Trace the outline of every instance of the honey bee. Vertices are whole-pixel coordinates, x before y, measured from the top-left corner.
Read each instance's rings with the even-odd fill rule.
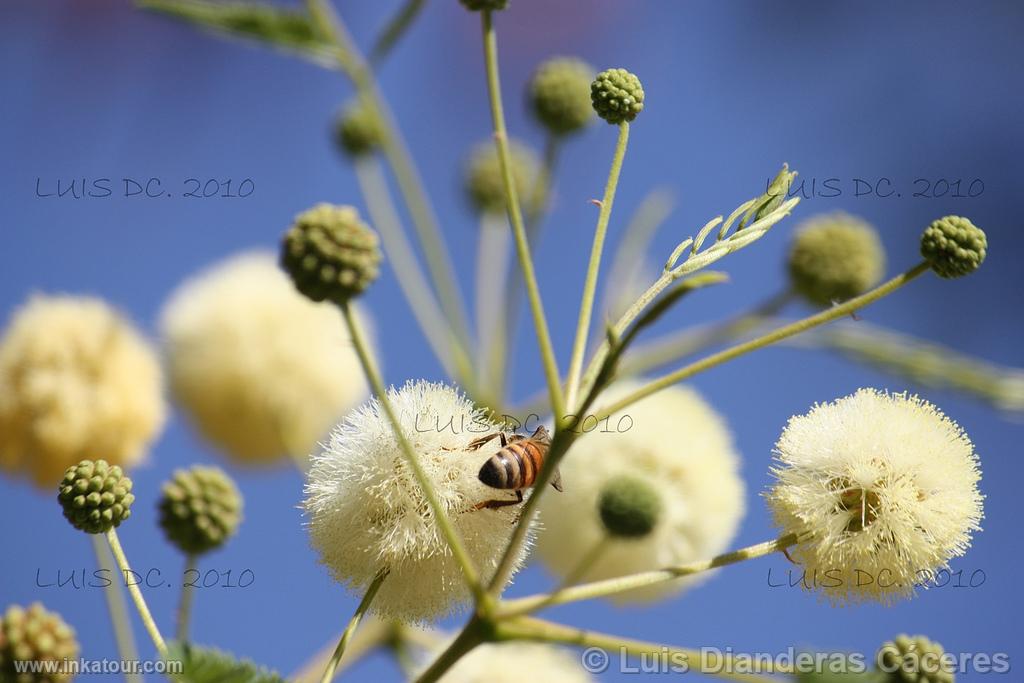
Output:
[[[485,508],[493,509],[518,504],[523,501],[523,490],[531,487],[535,484],[550,446],[551,437],[545,426],[540,426],[531,436],[519,435],[508,436],[501,431],[490,434],[475,440],[469,444],[468,448],[475,451],[495,438],[500,438],[501,448],[484,463],[479,472],[478,477],[482,483],[493,488],[503,490],[513,490],[516,494],[516,499],[487,500],[474,506],[474,510]],[[560,474],[556,469],[550,483],[559,492],[563,491]]]

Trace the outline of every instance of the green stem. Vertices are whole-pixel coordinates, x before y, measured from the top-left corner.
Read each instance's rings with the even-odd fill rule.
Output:
[[[846,316],[888,295],[927,271],[929,267],[927,263],[923,262],[866,293],[814,315],[784,326],[756,338],[723,350],[666,375],[647,384],[602,411],[597,419],[611,415],[660,390],[750,352],[765,347],[826,323]]]
[[[521,270],[514,268],[508,272],[505,288],[505,299],[498,322],[498,328],[492,338],[492,344],[488,352],[488,364],[490,375],[494,378],[495,392],[504,402],[508,377],[511,370],[511,357],[515,347],[516,333],[523,293],[523,282]],[[554,178],[562,137],[548,135],[544,146],[543,165],[533,181],[525,217],[527,244],[537,247],[541,234],[541,228],[552,192],[552,179]]]
[[[489,630],[489,625],[478,618],[474,617],[447,648],[440,654],[420,676],[415,683],[434,683],[438,680],[463,656],[479,645],[487,641],[486,635]]]
[[[183,643],[188,641],[188,633],[194,595],[194,586],[183,585],[177,616],[177,620],[176,641]],[[197,558],[195,554],[189,554],[186,559],[185,577],[191,572],[196,571],[197,562]]]
[[[321,678],[321,683],[328,683],[333,680],[337,667],[343,656],[349,643],[356,631],[362,618],[370,606],[373,600],[389,572],[385,570],[378,573],[371,583],[345,629]]]
[[[540,294],[518,197],[512,175],[509,145],[502,104],[498,66],[497,41],[490,9],[481,12],[485,62],[490,103],[494,129],[494,135],[500,161],[509,217],[514,233],[519,262],[530,303],[536,335],[542,359],[552,407],[556,415],[561,416],[565,414],[565,403],[560,382],[560,375]]]
[[[456,562],[460,565],[464,578],[478,600],[483,597],[477,571],[462,541],[447,515],[445,510],[408,439],[389,399],[379,372],[367,345],[360,324],[353,314],[351,305],[345,301],[340,307],[351,337],[352,343],[373,392],[390,422],[405,459],[422,491],[429,505],[439,529],[450,547]]]
[[[580,381],[580,377],[589,334],[592,313],[604,244],[618,182],[629,138],[629,123],[624,121],[619,124],[618,138],[602,201],[593,240],[591,253],[583,291],[573,348],[568,373],[566,404],[575,407]]]
[[[690,329],[639,345],[628,353],[624,361],[623,375],[641,375],[650,370],[671,363],[715,345],[735,340],[761,327],[794,298],[791,290],[785,290],[765,301],[751,310],[721,322],[694,329]]]
[[[473,385],[473,368],[467,352],[457,334],[443,322],[442,312],[409,242],[405,235],[380,165],[375,157],[359,158],[355,164],[356,175],[372,219],[381,236],[388,259],[401,289],[417,322],[435,355],[449,374],[459,382],[468,393],[474,394],[476,389]]]
[[[103,590],[113,628],[119,656],[122,661],[133,661],[138,659],[138,652],[127,611],[127,608],[119,582],[113,581]],[[98,564],[107,576],[119,573],[110,556],[108,548],[104,546],[102,539],[96,534],[89,534]],[[125,676],[127,683],[143,683],[140,674],[126,672]]]
[[[501,602],[496,617],[503,619],[524,615],[552,606],[610,596],[643,587],[676,580],[681,577],[697,574],[702,572],[779,552],[797,543],[798,538],[794,533],[771,541],[753,545],[708,559],[669,568],[644,572],[568,587],[550,595],[542,594]]]
[[[384,59],[416,19],[425,4],[425,0],[408,0],[390,20],[376,40],[369,54],[369,60],[371,64],[377,64]]]
[[[115,528],[111,528],[106,534],[107,541],[117,564],[128,585],[128,589],[145,627],[161,657],[166,657],[167,653],[166,644],[156,624],[141,592],[136,582],[127,581],[127,577],[130,575],[131,569],[121,545]]]
[[[605,650],[608,657],[629,655],[660,658],[671,657],[670,662],[679,666],[686,665],[688,671],[746,683],[774,683],[777,679],[766,676],[761,673],[789,673],[779,667],[763,667],[759,661],[753,665],[760,667],[760,673],[733,673],[736,668],[745,668],[749,665],[744,661],[742,667],[732,666],[732,654],[720,653],[712,665],[701,651],[697,650],[623,638],[617,636],[584,630],[529,617],[521,617],[507,623],[498,624],[497,637],[503,640],[519,639],[550,643],[558,643]]]
[[[468,328],[462,298],[457,285],[452,264],[436,217],[425,192],[422,181],[391,112],[378,87],[372,71],[364,60],[341,18],[327,0],[306,0],[308,11],[318,28],[336,47],[333,56],[338,66],[351,80],[357,92],[377,113],[382,132],[381,148],[393,172],[410,215],[421,247],[426,258],[427,268],[439,296],[442,310],[464,346],[468,347]]]

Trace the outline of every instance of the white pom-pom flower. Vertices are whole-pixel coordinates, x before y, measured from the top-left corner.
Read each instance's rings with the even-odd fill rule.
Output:
[[[864,389],[831,403],[816,405],[808,414],[791,418],[776,445],[777,464],[772,470],[777,482],[766,496],[776,522],[783,532],[809,537],[789,551],[794,559],[805,568],[805,587],[820,590],[835,604],[873,600],[888,604],[913,595],[916,584],[925,582],[954,557],[963,555],[983,515],[982,496],[976,487],[981,475],[972,443],[960,427],[931,404],[918,397]]]
[[[724,419],[693,389],[674,386],[650,396],[596,426],[574,444],[560,466],[566,492],[546,494],[541,503],[544,527],[538,538],[538,551],[545,564],[561,577],[574,576],[583,558],[595,556],[595,546],[603,544],[592,565],[578,579],[592,581],[688,563],[717,555],[729,547],[745,511],[745,487],[738,473],[739,459]],[[660,509],[654,529],[640,539],[608,537],[599,515],[599,500],[608,483],[626,478],[639,479],[660,497]],[[634,590],[615,596],[613,600],[623,603],[652,601],[672,595],[702,579],[703,574]],[[624,382],[609,389],[597,402],[607,404],[639,386]]]
[[[460,659],[439,679],[441,683],[521,683],[590,683],[594,680],[582,666],[579,656],[559,647],[541,643],[519,642],[505,642],[478,646]]]
[[[40,487],[54,488],[66,468],[86,458],[102,457],[112,464],[128,467],[139,461],[161,429],[165,418],[161,370],[155,350],[128,320],[102,300],[83,296],[34,296],[14,316],[0,344],[0,465],[6,470],[27,475]]]
[[[333,429],[322,451],[314,455],[305,490],[311,543],[336,579],[361,595],[382,569],[389,572],[373,602],[373,612],[410,622],[428,621],[454,612],[468,601],[470,592],[414,475],[405,460],[390,423],[376,398],[353,411]],[[459,391],[446,385],[417,381],[387,392],[406,436],[449,519],[462,538],[468,554],[485,580],[491,578],[509,541],[521,509],[517,504],[494,509],[473,509],[477,504],[506,497],[515,500],[514,494],[486,487],[478,478],[480,468],[493,451],[490,447],[469,449],[471,441],[499,429]],[[516,562],[516,570],[525,558],[525,548]]]
[[[228,259],[185,283],[173,294],[162,315],[161,327],[172,392],[204,437],[239,462],[250,463],[271,462],[284,455],[306,456],[334,423],[367,396],[367,385],[340,313],[330,304],[316,304],[298,293],[269,252],[249,252]]]

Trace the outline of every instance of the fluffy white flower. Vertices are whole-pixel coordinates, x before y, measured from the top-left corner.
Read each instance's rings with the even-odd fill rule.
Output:
[[[374,398],[345,417],[332,431],[323,451],[314,455],[305,490],[311,542],[336,579],[361,594],[382,568],[390,571],[371,607],[379,614],[413,622],[433,619],[454,611],[469,599],[469,590],[413,474],[406,463],[391,426],[378,401]],[[478,450],[468,450],[471,441],[498,429],[454,387],[418,381],[387,393],[411,445],[453,525],[461,535],[468,553],[485,579],[493,576],[520,513],[520,506],[473,510],[477,503],[515,496],[485,486],[477,477],[482,464],[499,447],[496,441]],[[526,553],[517,559],[517,569]]]
[[[113,464],[129,466],[140,460],[163,425],[165,417],[160,366],[155,352],[129,321],[101,300],[88,297],[56,296],[34,296],[14,316],[0,344],[0,465],[3,469],[28,475],[41,487],[54,488],[66,468],[86,458],[102,458]]]
[[[481,645],[463,657],[439,679],[441,683],[591,683],[593,679],[582,666],[579,656],[565,649],[547,644],[524,642],[506,642]]]
[[[745,508],[744,485],[738,474],[738,457],[725,421],[694,389],[674,386],[642,400],[580,438],[572,447],[560,466],[565,493],[549,492],[541,502],[544,528],[538,539],[538,551],[546,564],[559,576],[572,575],[581,560],[601,541],[606,545],[581,580],[597,580],[709,558],[725,550],[732,541]],[[607,538],[598,513],[599,496],[607,483],[625,477],[641,479],[659,494],[662,504],[657,524],[649,534],[639,539]],[[654,601],[677,592],[701,579],[696,576],[628,592],[612,598],[620,602]],[[607,404],[639,386],[627,382],[608,390],[598,403]]]
[[[306,456],[337,420],[367,396],[367,384],[338,309],[330,304],[315,304],[298,293],[269,252],[249,252],[226,260],[185,283],[173,294],[162,315],[161,325],[172,391],[204,437],[238,461],[253,463],[272,461],[283,455]]]
[[[816,405],[808,414],[791,418],[775,447],[778,464],[772,470],[777,482],[766,496],[776,522],[786,532],[811,535],[811,539],[796,546],[790,553],[805,569],[804,587],[820,589],[835,604],[873,599],[888,605],[913,594],[916,582],[927,581],[929,573],[946,567],[949,560],[964,553],[982,517],[982,496],[976,487],[981,475],[972,444],[960,427],[931,404],[915,396],[883,393],[873,389],[864,389],[831,403]]]

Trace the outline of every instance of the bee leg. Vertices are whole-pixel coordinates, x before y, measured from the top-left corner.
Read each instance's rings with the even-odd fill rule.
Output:
[[[472,510],[489,509],[496,509],[519,504],[523,502],[523,496],[522,491],[518,490],[516,492],[517,500],[511,500],[506,499],[500,500],[490,500],[479,503],[472,508]]]
[[[495,438],[500,436],[502,438],[503,446],[505,445],[505,437],[503,432],[495,432],[476,439],[470,442],[467,447],[468,450],[476,450]]]
[[[561,477],[559,469],[556,468],[551,479],[551,484],[553,488],[560,492],[564,491]]]
[[[788,549],[784,548],[782,551],[784,555],[791,563],[795,565],[799,565],[790,555]]]

